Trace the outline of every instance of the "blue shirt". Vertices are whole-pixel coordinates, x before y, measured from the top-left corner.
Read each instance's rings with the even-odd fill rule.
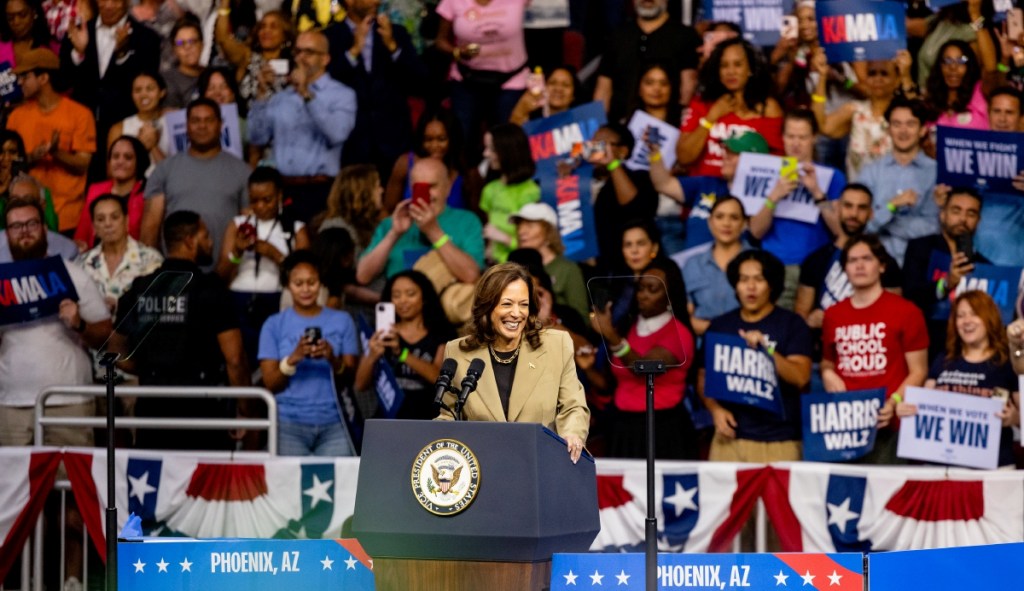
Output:
[[[762,239],[762,248],[778,257],[786,265],[800,265],[808,255],[831,241],[831,235],[820,215],[818,220],[813,224],[797,220],[775,217],[769,230]],[[833,169],[834,173],[826,192],[826,198],[831,201],[839,198],[846,183],[846,177],[841,171]],[[800,186],[785,198],[792,200],[801,200],[807,203],[813,203],[813,198],[804,186]]]
[[[693,317],[709,320],[737,309],[740,306],[735,294],[735,290],[729,283],[725,272],[717,266],[712,255],[712,249],[708,248],[694,255],[688,259],[682,269],[688,300],[694,304]],[[749,249],[748,245],[744,244],[743,250]]]
[[[484,246],[482,225],[476,215],[468,211],[446,207],[444,211],[437,217],[437,221],[442,230],[449,235],[451,242],[475,261],[480,269],[484,269]],[[389,277],[405,269],[411,269],[416,260],[431,249],[431,245],[417,227],[414,223],[397,241],[389,253],[384,274]],[[392,227],[392,220],[389,216],[377,226],[370,243],[363,252],[362,256],[371,251],[383,240]]]
[[[275,165],[284,176],[336,176],[340,169],[342,146],[355,126],[357,105],[356,94],[352,89],[333,79],[325,73],[308,86],[313,98],[307,102],[291,86],[274,94],[268,99],[253,100],[248,119],[249,140],[253,145],[264,146],[270,144]]]
[[[858,180],[872,191],[874,198],[873,208],[874,214],[867,227],[868,232],[877,233],[890,255],[897,261],[903,261],[907,242],[911,239],[939,232],[938,207],[932,195],[936,179],[937,169],[936,162],[920,151],[907,166],[899,165],[891,154],[863,167]],[[918,198],[914,206],[899,208],[894,214],[886,206],[897,194],[911,188],[917,193]]]
[[[359,355],[359,347],[355,326],[349,314],[329,308],[323,308],[320,314],[314,317],[301,316],[292,307],[268,318],[261,329],[258,353],[259,360],[269,359],[278,360],[291,354],[296,348],[306,329],[310,327],[319,327],[325,340],[331,345],[335,355]],[[287,387],[276,396],[280,421],[310,425],[327,425],[341,421],[334,384],[334,371],[326,359],[305,359],[296,364],[296,375],[289,377]]]

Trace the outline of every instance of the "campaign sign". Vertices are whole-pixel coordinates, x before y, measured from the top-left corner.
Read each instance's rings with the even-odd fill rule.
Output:
[[[753,216],[764,207],[765,200],[781,177],[784,159],[778,156],[745,152],[740,155],[730,193],[740,199],[748,216]],[[811,194],[804,186],[800,185],[776,206],[775,217],[789,219],[814,224],[819,220],[820,212]],[[835,170],[829,167],[815,165],[815,175],[822,190],[827,190],[831,183]]]
[[[963,278],[956,290],[955,295],[968,291],[983,291],[993,298],[1000,310],[1004,325],[1013,321],[1018,287],[1022,278],[1022,267],[1012,267],[981,264],[976,264],[971,274]]]
[[[382,356],[374,365],[373,374],[373,381],[379,403],[384,413],[383,418],[394,418],[404,399],[404,392],[398,384],[392,368]],[[356,317],[359,325],[362,348],[364,352],[369,351],[369,341],[374,332],[363,316],[357,314]]]
[[[870,591],[900,591],[917,590],[940,591],[959,591],[967,588],[980,590],[1013,589],[1020,585],[1020,572],[1018,568],[1007,566],[1024,562],[1024,543],[1000,544],[989,544],[949,548],[871,553],[868,557],[869,565],[869,585]],[[968,521],[963,521],[965,527],[970,527]]]
[[[650,152],[648,148],[648,142],[658,146],[666,169],[671,170],[676,160],[675,150],[680,134],[677,128],[658,119],[643,111],[637,110],[630,119],[628,127],[635,141],[634,149],[629,159],[623,164],[631,170],[650,170]]]
[[[826,53],[829,63],[874,60],[891,60],[899,50],[906,49],[905,3],[891,0],[833,0],[815,4],[819,41]]]
[[[838,393],[805,394],[801,397],[803,424],[803,459],[807,461],[831,462],[852,460],[863,456],[872,450],[876,439],[878,413],[885,400],[885,389],[878,389]]]
[[[575,145],[592,139],[598,128],[607,121],[602,103],[595,101],[549,117],[524,123],[523,128],[529,139],[532,154],[537,166],[536,180],[541,188],[542,200],[555,208],[558,214],[559,231],[565,248],[565,256],[576,261],[583,261],[598,254],[590,191],[592,168],[588,163],[579,164],[569,175],[561,176],[557,165],[571,156]]]
[[[813,589],[833,589],[837,591],[862,591],[864,584],[863,555],[858,553],[826,554],[795,553],[727,554],[701,554],[659,553],[657,557],[657,589],[701,589],[718,591],[736,589],[757,590],[809,586]],[[567,591],[579,589],[614,588],[645,589],[645,556],[641,553],[625,553],[607,554],[590,553],[586,554],[554,554],[552,558],[550,591]]]
[[[61,300],[67,299],[78,301],[78,296],[63,260],[58,255],[46,258],[26,260],[0,264],[0,326],[27,322],[57,314]]]
[[[1015,193],[1011,180],[1021,170],[1020,155],[1024,155],[1024,133],[962,129],[938,125],[936,155],[938,171],[937,182],[956,187],[960,186],[977,187],[982,190]]]
[[[705,395],[718,400],[742,404],[762,409],[782,416],[784,412],[773,356],[764,351],[749,347],[746,341],[738,336],[719,333],[706,333],[705,338]]]
[[[245,160],[242,147],[243,139],[241,135],[237,105],[233,103],[220,105],[222,121],[221,141],[223,150],[239,158]],[[184,151],[188,146],[186,115],[186,109],[165,112],[166,129],[171,135],[170,147],[168,156]]]
[[[703,0],[704,21],[723,21],[737,23],[743,32],[743,38],[755,45],[766,47],[775,45],[779,42],[782,19],[784,15],[792,14],[794,0]]]
[[[118,588],[122,591],[178,591],[184,589],[269,591],[283,589],[341,589],[357,591],[372,591],[375,587],[371,560],[355,539],[320,540],[267,540],[245,539],[195,540],[179,538],[146,538],[139,542],[119,542],[118,547]]]
[[[13,66],[9,61],[0,62],[0,101],[7,103],[14,103],[21,99],[22,95],[21,87],[17,81],[17,76],[13,71]]]
[[[915,387],[907,387],[904,402],[917,405],[917,414],[903,419],[900,424],[897,457],[983,469],[997,469],[1001,432],[1001,419],[995,414],[1003,410],[1004,404],[1003,400]]]

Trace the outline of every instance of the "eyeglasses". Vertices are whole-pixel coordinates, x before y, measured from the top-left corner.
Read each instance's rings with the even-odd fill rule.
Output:
[[[292,51],[293,56],[297,57],[305,54],[314,55],[325,55],[327,52],[319,50],[312,48],[298,47],[294,47]]]
[[[962,55],[958,57],[946,57],[942,59],[942,65],[949,66],[954,66],[965,65],[970,61],[967,55]]]
[[[203,42],[199,39],[195,38],[193,39],[181,39],[175,40],[175,46],[180,47],[191,47],[200,45]]]
[[[868,77],[887,77],[891,76],[890,71],[882,69],[869,69],[867,73]]]
[[[37,219],[33,219],[26,222],[17,222],[9,224],[7,227],[8,232],[16,234],[26,231],[33,232],[38,230],[42,225],[41,221]]]

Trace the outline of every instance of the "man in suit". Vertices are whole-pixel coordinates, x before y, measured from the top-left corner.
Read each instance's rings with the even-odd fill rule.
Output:
[[[554,431],[567,441],[567,449],[574,464],[581,455],[589,430],[590,414],[582,385],[577,377],[572,339],[566,331],[541,330],[537,317],[538,305],[531,278],[526,268],[514,263],[504,263],[490,268],[480,279],[474,297],[472,327],[469,336],[449,342],[445,349],[445,358],[454,359],[459,365],[452,383],[461,383],[472,361],[481,360],[484,364],[475,392],[470,395],[463,409],[465,420],[538,423]],[[450,409],[455,407],[455,397],[449,393],[444,400]],[[442,411],[438,419],[453,420],[451,414]]]
[[[129,15],[129,0],[98,0],[97,17],[85,23],[71,24],[62,46],[60,59],[63,78],[72,88],[72,98],[92,110],[97,123],[97,137],[106,138],[111,125],[136,112],[131,96],[131,87],[134,77],[141,71],[157,71],[159,67],[161,42],[158,35]],[[104,150],[99,150],[90,167],[90,177],[105,177],[105,165]]]
[[[403,27],[392,23],[386,14],[377,14],[381,0],[346,0],[347,16],[344,22],[333,25],[325,30],[331,52],[329,71],[331,76],[356,91],[358,108],[355,128],[345,144],[342,159],[345,164],[368,163],[376,166],[385,185],[396,159],[411,148],[409,141],[412,136],[408,97],[426,78],[427,73],[412,44],[408,33]]]

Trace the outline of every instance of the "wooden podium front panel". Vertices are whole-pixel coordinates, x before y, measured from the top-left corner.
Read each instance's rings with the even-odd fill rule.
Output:
[[[550,587],[551,561],[531,563],[527,562],[496,562],[378,558],[373,561],[374,578],[377,591],[500,591],[504,590],[543,591]]]

